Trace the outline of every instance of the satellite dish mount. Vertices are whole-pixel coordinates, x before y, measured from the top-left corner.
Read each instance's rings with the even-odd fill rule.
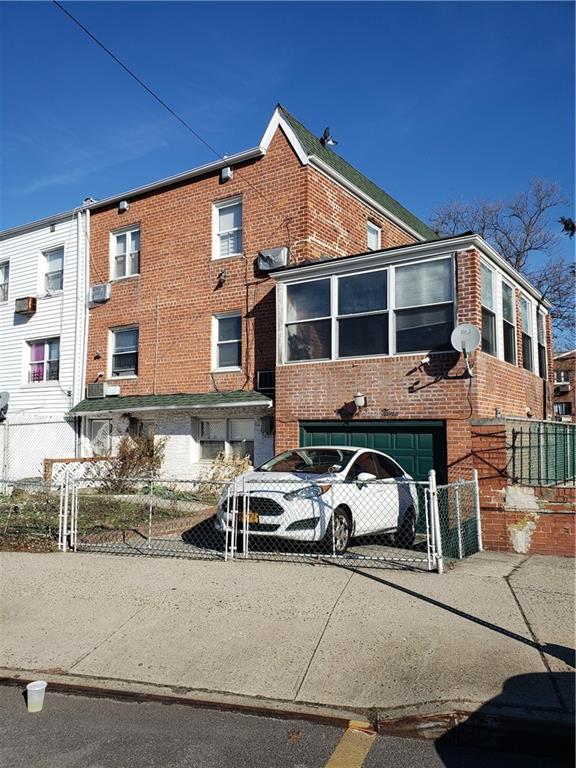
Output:
[[[468,355],[473,352],[479,347],[481,340],[481,336],[479,330],[472,324],[465,323],[457,326],[453,331],[451,335],[451,343],[455,350],[463,354],[466,368],[467,375],[472,378],[473,374],[468,359]]]

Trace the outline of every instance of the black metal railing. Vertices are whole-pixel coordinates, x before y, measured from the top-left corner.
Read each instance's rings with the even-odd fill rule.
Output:
[[[544,485],[556,486],[576,483],[576,425],[564,423],[515,419],[506,419],[506,433],[508,457],[508,470],[510,478],[513,483],[533,486]]]

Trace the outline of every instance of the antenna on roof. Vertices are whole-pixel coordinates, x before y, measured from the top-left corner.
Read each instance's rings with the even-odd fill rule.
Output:
[[[329,127],[326,127],[322,135],[319,139],[320,143],[324,146],[333,146],[339,143],[335,140],[334,140],[330,133]]]

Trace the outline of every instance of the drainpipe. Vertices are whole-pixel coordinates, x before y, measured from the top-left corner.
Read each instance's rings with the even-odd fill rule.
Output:
[[[83,213],[84,219],[83,254],[82,282],[83,292],[81,305],[83,313],[83,323],[80,347],[79,386],[78,397],[81,401],[85,386],[87,366],[88,333],[89,327],[89,306],[88,306],[90,274],[89,266],[90,244],[90,211],[86,208]],[[78,417],[78,457],[81,457],[82,449],[82,426],[83,422],[82,417]]]

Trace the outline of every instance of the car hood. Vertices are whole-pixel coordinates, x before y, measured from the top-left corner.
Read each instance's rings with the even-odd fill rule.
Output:
[[[244,483],[247,486],[252,490],[260,489],[269,491],[273,491],[276,485],[284,493],[288,490],[296,490],[301,487],[312,484],[322,484],[341,478],[340,473],[325,473],[321,474],[311,473],[269,472],[250,471],[238,477],[233,483],[234,488],[240,492]]]

